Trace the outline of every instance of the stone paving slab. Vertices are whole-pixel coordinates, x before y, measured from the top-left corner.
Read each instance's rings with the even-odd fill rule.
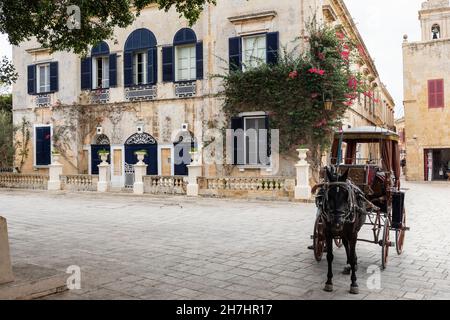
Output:
[[[13,263],[29,263],[65,272],[67,267],[77,264],[81,269],[81,290],[73,290],[47,298],[54,299],[338,299],[342,300],[381,299],[445,299],[450,297],[450,280],[448,272],[450,264],[450,233],[450,184],[403,183],[407,191],[406,205],[410,230],[406,237],[405,252],[400,258],[391,249],[388,269],[380,272],[381,247],[359,242],[357,250],[360,264],[358,274],[360,294],[356,296],[348,294],[350,278],[340,273],[346,260],[344,250],[337,250],[334,267],[335,279],[335,292],[327,293],[322,290],[327,270],[326,261],[316,262],[311,251],[307,250],[310,241],[316,210],[313,204],[246,200],[174,197],[140,197],[116,194],[80,193],[53,193],[33,191],[14,191],[0,190],[0,213],[8,219],[10,243]],[[380,286],[377,290],[368,286],[379,273]],[[370,228],[361,231],[361,237],[370,237]],[[368,268],[376,273],[368,273]]]

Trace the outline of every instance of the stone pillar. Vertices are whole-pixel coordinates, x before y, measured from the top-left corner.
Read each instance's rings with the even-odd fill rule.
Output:
[[[97,186],[97,191],[100,192],[108,192],[110,189],[111,180],[110,173],[110,166],[107,161],[107,159],[108,155],[104,156],[105,155],[101,155],[102,163],[98,164],[99,172],[99,178]]]
[[[8,283],[14,281],[14,276],[12,270],[10,255],[8,235],[6,219],[0,216],[0,284]]]
[[[199,162],[198,156],[197,152],[191,152],[192,157],[193,161],[190,165],[186,166],[188,167],[188,179],[187,192],[187,196],[197,197],[199,194],[199,187],[197,179],[199,177],[202,175],[202,166]]]
[[[59,162],[59,155],[54,154],[52,157],[52,163],[49,167],[49,173],[48,190],[50,191],[54,191],[61,190],[61,182],[60,177],[62,174],[63,169],[63,165]]]
[[[295,199],[300,200],[311,200],[311,188],[309,182],[309,170],[310,166],[306,160],[308,149],[298,149],[300,161],[295,165],[297,175],[296,180],[295,195]]]
[[[136,194],[144,194],[144,187],[143,178],[146,174],[147,169],[147,165],[144,163],[139,163],[138,161],[138,163],[134,165],[135,175],[135,181],[133,185],[133,193]]]

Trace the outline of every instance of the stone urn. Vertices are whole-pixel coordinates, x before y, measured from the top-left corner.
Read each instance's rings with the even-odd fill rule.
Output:
[[[310,150],[306,148],[299,148],[301,149],[297,149],[299,160],[298,164],[306,164],[307,162],[306,160],[307,156],[307,152]]]
[[[199,163],[199,152],[197,151],[190,151],[189,154],[191,155],[191,159],[192,159],[191,165],[198,165]]]
[[[145,151],[136,151],[135,154],[137,157],[138,162],[137,164],[141,165],[146,164],[143,161],[145,157],[147,154],[147,152]]]
[[[53,153],[52,154],[52,164],[59,164],[59,159],[60,161],[61,154],[57,152]]]
[[[107,160],[108,160],[109,153],[99,153],[100,157],[101,161],[102,159],[102,164],[107,164]]]

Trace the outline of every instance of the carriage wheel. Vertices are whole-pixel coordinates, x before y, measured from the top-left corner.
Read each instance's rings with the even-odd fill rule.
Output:
[[[313,245],[314,243],[314,256],[317,262],[320,262],[322,259],[324,251],[325,243],[324,228],[323,221],[322,217],[319,216],[316,220],[314,228]]]
[[[406,223],[406,213],[404,208],[403,210],[403,216],[401,229],[397,229],[396,232],[396,250],[398,255],[400,255],[403,253],[403,249],[404,241],[406,230],[405,231]]]
[[[336,248],[341,248],[343,245],[342,239],[340,238],[336,239],[334,239],[335,245],[338,247]]]
[[[382,268],[383,270],[387,267],[388,258],[390,243],[389,237],[390,233],[390,224],[389,219],[386,219],[385,222],[383,232],[383,238],[381,243],[382,247],[382,253],[381,251],[382,257]]]

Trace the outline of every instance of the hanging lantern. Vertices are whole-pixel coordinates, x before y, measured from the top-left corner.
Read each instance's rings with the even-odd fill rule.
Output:
[[[324,105],[325,110],[329,110],[328,111],[332,110],[333,106],[333,98],[331,93],[324,93],[323,97]]]

